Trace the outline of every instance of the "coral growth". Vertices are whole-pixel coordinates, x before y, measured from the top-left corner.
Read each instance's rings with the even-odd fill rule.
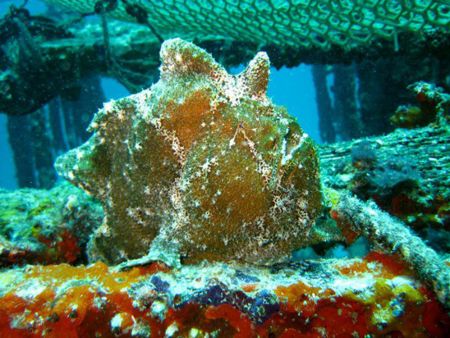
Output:
[[[444,92],[443,88],[436,86],[432,84],[420,81],[412,84],[407,88],[415,94],[418,106],[404,105],[400,106],[391,117],[390,120],[392,124],[398,127],[409,128],[413,128],[426,125],[432,122],[441,122],[438,120],[444,120],[449,118],[450,104],[450,95]]]
[[[420,126],[424,126],[433,121],[435,116],[425,114],[419,107],[411,105],[400,105],[396,110],[394,114],[390,117],[390,121],[394,126],[404,128],[415,128]]]
[[[157,263],[123,272],[118,272],[99,262],[89,266],[72,267],[65,264],[0,272],[0,337],[7,337],[95,337],[207,337],[325,337],[380,336],[403,337],[447,337],[450,320],[443,308],[425,287],[389,256],[376,254],[361,260],[307,262],[275,268],[261,268],[210,262],[202,266],[185,266],[176,271]]]
[[[5,266],[28,263],[41,263],[45,264],[58,263],[75,263],[86,262],[84,253],[89,237],[102,221],[103,213],[100,205],[78,188],[74,187],[67,183],[62,183],[49,190],[39,190],[31,189],[11,191],[0,190],[0,265]]]
[[[269,62],[265,53],[258,53],[244,72],[236,76],[230,75],[203,50],[180,39],[165,41],[161,50],[161,80],[149,89],[124,99],[108,103],[97,113],[90,127],[94,134],[88,142],[57,159],[56,168],[60,174],[102,201],[106,216],[92,243],[91,256],[102,258],[108,262],[116,262],[145,255],[155,237],[177,244],[185,261],[214,260],[236,260],[264,263],[278,260],[306,242],[309,230],[321,206],[321,196],[316,152],[311,140],[285,110],[272,104],[266,96],[269,72]]]

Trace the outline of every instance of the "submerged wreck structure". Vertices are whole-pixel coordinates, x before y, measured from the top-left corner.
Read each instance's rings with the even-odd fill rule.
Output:
[[[46,15],[32,15],[23,7],[13,7],[0,22],[2,52],[0,56],[0,111],[8,114],[8,128],[20,187],[50,188],[56,179],[52,164],[58,155],[83,143],[87,138],[86,128],[94,113],[105,100],[98,77],[106,76],[116,79],[133,94],[148,87],[158,79],[160,40],[179,37],[192,41],[209,52],[226,68],[246,64],[260,50],[267,52],[274,67],[295,67],[301,63],[312,64],[319,116],[320,134],[323,141],[328,143],[384,133],[394,130],[388,119],[399,106],[414,106],[416,102],[405,87],[420,80],[436,84],[449,92],[448,74],[450,68],[446,51],[450,48],[450,18],[447,1],[317,1],[212,1],[84,0],[45,0],[50,6]],[[101,20],[83,20],[94,15]],[[419,118],[425,116],[416,108]],[[53,81],[46,81],[50,73]]]
[[[322,200],[317,153],[308,137],[284,110],[273,105],[266,96],[269,68],[266,54],[258,54],[245,71],[236,76],[230,75],[203,50],[179,38],[164,42],[161,52],[161,80],[150,88],[132,96],[105,104],[92,121],[90,128],[94,134],[85,144],[60,157],[55,164],[59,173],[101,201],[105,213],[103,223],[87,243],[79,239],[93,265],[74,267],[66,264],[28,267],[3,271],[0,275],[0,331],[3,335],[54,336],[69,332],[75,336],[131,336],[148,337],[206,336],[239,337],[274,336],[287,337],[356,335],[445,336],[449,327],[450,267],[403,224],[375,206],[328,187]],[[291,251],[328,238],[320,233],[330,230],[332,221],[336,232],[362,234],[385,253],[373,252],[363,259],[289,262]],[[65,209],[77,210],[82,202],[75,197],[82,192],[73,189]],[[61,249],[59,261],[73,262],[74,257],[63,254],[68,235],[55,246]],[[335,220],[315,221],[323,205]],[[110,267],[99,261],[122,264]],[[76,232],[74,222],[66,231]]]
[[[240,75],[230,75],[207,51],[182,39],[165,40],[161,48],[160,80],[148,89],[103,105],[89,125],[90,138],[83,144],[59,156],[55,164],[58,173],[73,184],[59,183],[49,190],[0,191],[0,337],[366,337],[447,337],[450,330],[450,266],[448,242],[450,183],[448,178],[450,137],[449,116],[450,96],[435,86],[420,81],[411,87],[416,96],[418,109],[400,109],[393,119],[403,124],[425,123],[415,113],[428,114],[425,127],[316,147],[286,110],[273,104],[266,94],[270,67],[267,53],[258,53]],[[393,37],[397,44],[422,29],[445,40],[450,16],[447,5],[438,1],[403,7],[381,3],[356,1],[361,11],[345,12],[333,0],[325,7],[314,1],[289,1],[287,7],[272,1],[256,9],[253,15],[272,13],[275,30],[259,29],[243,37],[232,34],[243,30],[241,21],[231,21],[237,30],[225,29],[216,16],[218,8],[228,13],[227,18],[254,8],[255,2],[239,1],[211,8],[211,17],[188,23],[192,34],[207,43],[205,26],[235,38],[228,51],[242,51],[241,56],[222,50],[224,64],[241,63],[254,50],[235,41],[253,38],[255,51],[261,45],[278,47],[289,35],[283,27],[300,30],[289,21],[291,15],[308,18],[308,31],[281,49],[298,60],[331,47],[344,60],[377,47],[378,36]],[[173,8],[191,18],[209,2],[160,2],[50,0],[86,13],[98,11],[105,25],[107,17],[138,21],[151,31],[151,46],[159,48],[160,38],[167,39],[176,17],[169,14]],[[364,238],[371,249],[362,257],[302,259],[305,251],[326,252],[347,245],[348,252]],[[84,67],[81,61],[78,74],[63,73],[68,77],[81,75],[83,69],[118,67],[115,57],[95,58],[97,45],[86,45],[80,51],[91,53],[90,62],[99,64]],[[57,43],[39,46],[60,56],[76,49]],[[20,102],[8,101],[10,112],[21,112]],[[393,18],[403,23],[404,33],[389,24]],[[334,19],[352,15],[352,26]],[[135,52],[117,48],[116,52],[127,58]],[[12,89],[18,78],[7,78]],[[321,31],[324,26],[335,27],[335,31]],[[147,80],[154,76],[154,71],[145,73]],[[427,244],[431,236],[442,237]],[[407,160],[397,161],[400,152]],[[365,23],[359,31],[354,25]]]

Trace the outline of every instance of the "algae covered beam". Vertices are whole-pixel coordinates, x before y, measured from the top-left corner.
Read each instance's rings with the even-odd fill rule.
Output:
[[[122,34],[118,25],[110,25],[111,35],[109,47],[113,54],[114,63],[109,68],[105,56],[105,43],[102,37],[101,28],[97,25],[87,25],[86,27],[74,29],[69,29],[65,36],[52,37],[42,36],[32,31],[28,31],[24,28],[25,33],[2,42],[2,48],[0,74],[0,112],[12,115],[22,115],[31,113],[37,110],[57,96],[72,97],[74,89],[78,88],[81,82],[93,75],[103,75],[115,78],[131,91],[136,91],[152,82],[152,77],[159,63],[158,57],[159,43],[155,43],[148,38],[145,28],[139,27]]]
[[[417,231],[425,232],[430,226],[434,229],[441,230],[449,229],[450,219],[446,210],[450,196],[450,179],[447,171],[450,166],[450,133],[448,124],[439,125],[433,124],[429,126],[411,130],[399,129],[387,135],[359,139],[327,145],[322,145],[319,149],[322,181],[326,186],[336,189],[344,189],[349,190],[363,200],[373,199],[384,210],[400,218],[406,223]],[[447,251],[448,245],[443,241],[441,246],[443,251]]]
[[[415,235],[400,221],[392,217],[388,214],[382,211],[373,203],[366,203],[353,196],[348,193],[339,193],[338,201],[333,207],[331,212],[333,216],[342,227],[349,227],[356,232],[362,234],[368,238],[372,244],[377,246],[384,251],[388,251],[389,254],[399,254],[404,261],[408,263],[411,267],[419,276],[424,281],[435,291],[437,297],[446,308],[450,310],[450,267],[446,265],[436,252],[425,244],[419,237]]]
[[[443,193],[450,190],[450,180],[444,169],[450,167],[450,130],[448,125],[431,125],[426,127],[408,130],[404,129],[399,129],[387,135],[357,139],[349,141],[323,145],[319,147],[319,153],[322,175],[326,180],[327,185],[338,188],[345,186],[345,177],[338,177],[349,173],[348,168],[343,168],[365,157],[365,161],[369,161],[371,157],[378,167],[387,166],[390,160],[394,159],[398,162],[405,158],[420,173],[422,183],[438,190]]]
[[[39,67],[33,67],[22,64],[19,60],[0,73],[0,95],[0,111],[12,115],[21,115],[33,113],[54,98],[60,95],[66,96],[71,89],[78,86],[80,80],[94,73],[106,73],[105,65],[100,55],[100,50],[94,41],[77,39],[73,38],[68,40],[49,41],[42,43],[39,47],[43,56],[43,60]]]

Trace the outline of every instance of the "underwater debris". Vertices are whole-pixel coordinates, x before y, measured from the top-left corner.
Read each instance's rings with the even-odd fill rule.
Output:
[[[74,267],[63,264],[55,266],[38,266],[0,272],[0,337],[43,336],[94,336],[181,337],[210,336],[225,337],[301,337],[369,336],[424,337],[444,338],[448,332],[450,320],[444,309],[423,284],[415,279],[405,267],[390,256],[372,253],[364,259],[328,260],[285,265],[276,269],[215,263],[193,266],[184,266],[179,270],[171,270],[157,263],[118,273],[100,262],[87,266]]]
[[[90,127],[94,134],[87,143],[58,158],[55,165],[59,174],[102,201],[105,212],[104,222],[91,242],[91,256],[114,263],[146,255],[154,238],[178,247],[185,261],[194,262],[202,259],[227,261],[234,259],[248,262],[267,263],[279,260],[307,242],[308,232],[321,208],[321,196],[317,155],[312,142],[285,110],[272,104],[266,95],[269,72],[269,62],[265,53],[258,53],[245,71],[236,76],[230,75],[202,49],[180,39],[165,41],[161,49],[161,80],[148,90],[114,102],[107,103],[96,115]]]

